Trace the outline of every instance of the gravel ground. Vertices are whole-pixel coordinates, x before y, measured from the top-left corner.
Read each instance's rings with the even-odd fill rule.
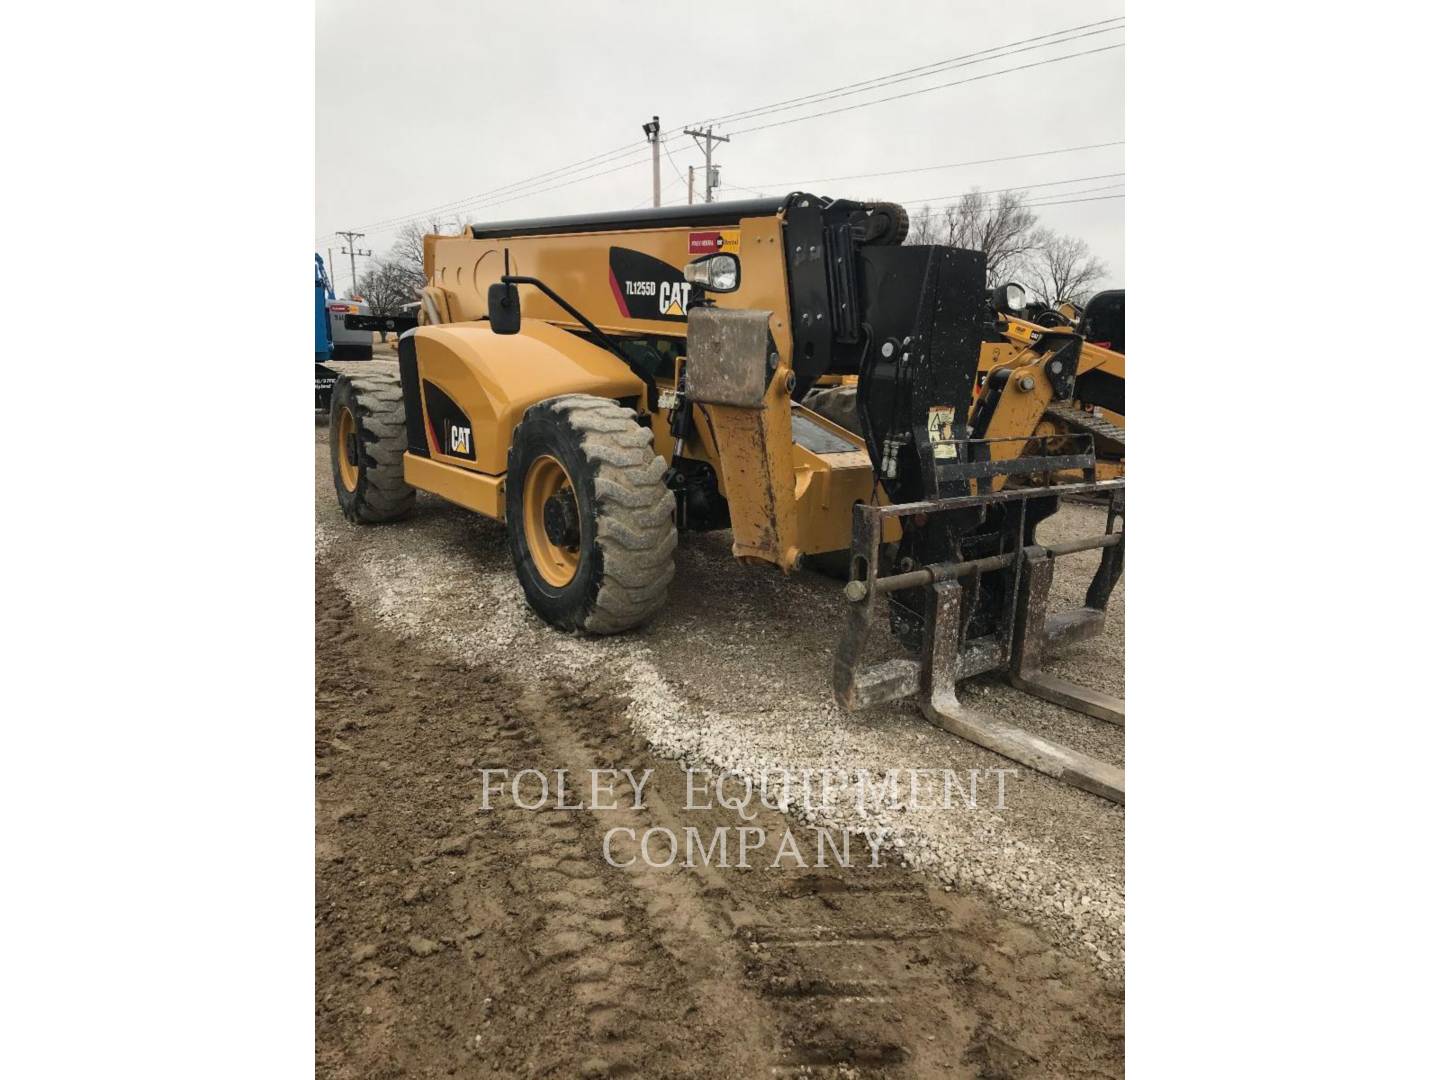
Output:
[[[502,526],[422,493],[412,519],[380,528],[345,523],[334,501],[325,431],[316,429],[317,553],[349,599],[394,633],[467,663],[484,661],[522,679],[542,680],[556,671],[578,678],[600,671],[623,685],[632,727],[661,755],[758,781],[776,770],[833,770],[834,796],[822,806],[789,805],[790,814],[824,825],[885,829],[895,855],[944,884],[976,891],[1044,929],[1058,946],[1117,979],[1123,970],[1124,810],[930,727],[913,706],[897,705],[849,715],[834,705],[829,687],[830,661],[844,621],[839,584],[805,573],[790,576],[733,561],[727,533],[682,536],[668,608],[642,631],[617,638],[562,637],[529,612],[513,576]],[[1029,697],[995,681],[981,680],[964,691],[970,704],[1102,759],[1123,765],[1124,731]],[[981,770],[976,808],[857,806],[852,782],[862,769],[877,777],[889,770]],[[1123,580],[1112,600],[1106,632],[1052,666],[1055,672],[1123,697]],[[1052,595],[1057,605],[1079,603],[1099,555],[1087,553],[1060,561]],[[1103,510],[1069,504],[1040,531],[1042,541],[1103,530]],[[1004,810],[996,810],[997,779],[987,770],[1008,769]],[[938,803],[934,786],[920,783],[918,803]]]

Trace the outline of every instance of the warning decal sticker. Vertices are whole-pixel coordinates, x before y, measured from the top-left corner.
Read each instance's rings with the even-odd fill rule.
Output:
[[[725,251],[735,252],[739,247],[739,230],[724,230],[722,231],[698,231],[689,233],[688,252],[692,255],[705,255]]]
[[[935,459],[953,459],[957,457],[956,446],[952,443],[955,407],[937,406],[929,410],[927,428]]]

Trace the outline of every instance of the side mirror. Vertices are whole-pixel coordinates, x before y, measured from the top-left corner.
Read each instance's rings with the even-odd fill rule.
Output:
[[[520,304],[517,286],[511,283],[497,282],[488,287],[488,316],[492,331],[497,334],[512,335],[519,332],[521,320]]]

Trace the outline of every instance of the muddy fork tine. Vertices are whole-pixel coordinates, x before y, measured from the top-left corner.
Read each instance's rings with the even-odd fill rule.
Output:
[[[926,590],[926,635],[920,699],[922,711],[930,723],[994,752],[1114,802],[1124,803],[1124,770],[961,706],[957,696],[955,675],[959,650],[963,649],[964,633],[979,594],[978,574],[957,582],[939,582]]]

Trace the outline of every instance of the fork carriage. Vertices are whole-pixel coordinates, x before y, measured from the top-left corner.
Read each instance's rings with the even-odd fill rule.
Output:
[[[1099,796],[1124,804],[1124,770],[966,707],[957,696],[957,682],[991,672],[1003,672],[1012,687],[1111,724],[1124,725],[1124,700],[1042,671],[1042,663],[1065,647],[1101,634],[1110,597],[1123,569],[1123,479],[1095,480],[1093,448],[1086,453],[961,463],[957,469],[974,493],[891,505],[855,504],[846,627],[835,656],[832,681],[837,701],[849,711],[913,697],[928,720],[946,731]],[[928,529],[954,512],[1001,515],[1004,526],[994,534],[999,550],[971,558],[914,565],[905,559],[897,572],[887,572],[883,539],[887,523],[910,521]],[[1034,526],[1064,497],[1102,498],[1107,506],[1105,532],[1084,539],[1045,545],[1034,540]],[[1099,549],[1100,561],[1081,608],[1057,614],[1047,614],[1056,558]],[[894,626],[908,617],[919,623],[919,658],[861,663],[870,629],[883,610]],[[1032,474],[1046,481],[1036,486],[988,490],[994,476]],[[1058,472],[1079,469],[1084,479],[1075,483],[1049,483]],[[971,456],[985,458],[984,440],[970,440]]]

